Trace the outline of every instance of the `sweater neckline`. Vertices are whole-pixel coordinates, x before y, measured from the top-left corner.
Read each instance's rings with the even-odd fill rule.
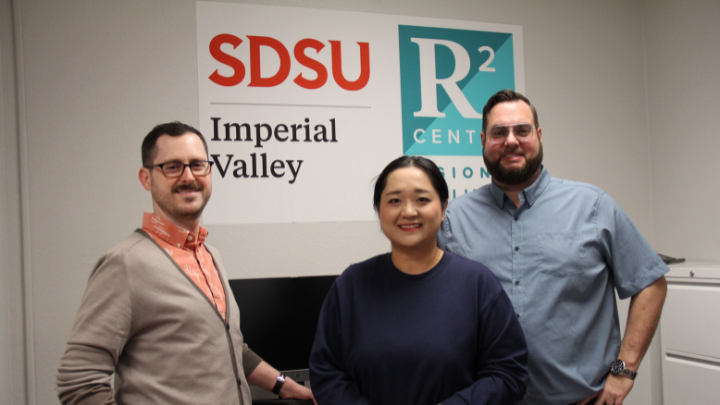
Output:
[[[415,275],[408,274],[403,272],[395,266],[393,262],[392,263],[391,253],[386,253],[384,259],[386,265],[390,271],[391,274],[401,279],[413,282],[420,282],[434,278],[445,270],[450,263],[452,254],[446,251],[443,251],[443,255],[439,262],[434,267],[423,273]]]

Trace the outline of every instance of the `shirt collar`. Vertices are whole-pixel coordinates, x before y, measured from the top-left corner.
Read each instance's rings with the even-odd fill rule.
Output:
[[[521,193],[529,205],[532,206],[542,193],[551,180],[550,175],[543,164],[540,174],[534,183],[524,189]],[[501,209],[504,207],[505,202],[509,200],[509,199],[503,190],[498,187],[496,183],[492,180],[490,187],[490,192],[493,197]]]
[[[179,227],[172,223],[159,217],[155,214],[146,212],[143,216],[143,221],[142,228],[151,233],[158,238],[176,247],[185,247],[193,249],[204,242],[209,232],[200,225],[198,235],[192,233]]]

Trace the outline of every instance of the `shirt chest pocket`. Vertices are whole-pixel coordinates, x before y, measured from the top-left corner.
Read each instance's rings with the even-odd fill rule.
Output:
[[[540,272],[551,275],[562,277],[583,273],[585,269],[585,249],[583,239],[580,232],[566,231],[557,231],[553,232],[544,232],[538,233],[538,248],[539,268]]]

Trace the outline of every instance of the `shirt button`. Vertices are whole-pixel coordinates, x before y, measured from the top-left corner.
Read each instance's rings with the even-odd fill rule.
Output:
[[[192,241],[193,240],[193,236],[191,235],[189,235],[188,238],[189,241]]]
[[[520,314],[518,312],[517,317],[518,318],[520,318]]]
[[[519,283],[519,280],[516,280],[514,283],[516,286],[519,285],[520,281]]]
[[[519,247],[517,245],[514,249],[515,251],[519,251]]]
[[[518,221],[518,217],[516,215],[514,218],[515,221]]]
[[[179,242],[177,245],[178,249],[179,248],[182,246]]]

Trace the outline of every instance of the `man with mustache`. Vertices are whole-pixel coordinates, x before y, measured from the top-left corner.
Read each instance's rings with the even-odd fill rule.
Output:
[[[200,217],[212,191],[212,162],[208,161],[207,145],[200,132],[185,124],[173,122],[156,126],[145,138],[142,145],[143,166],[139,172],[140,183],[152,194],[153,213],[144,213],[142,227],[109,251],[98,261],[91,275],[58,371],[57,380],[58,395],[62,404],[251,404],[248,382],[274,392],[284,398],[313,399],[311,390],[283,377],[244,345],[239,326],[239,310],[229,286],[225,270],[217,250],[204,242],[209,232],[200,225]],[[116,379],[113,387],[110,379],[114,372]]]
[[[510,297],[526,336],[529,353],[529,379],[527,392],[520,404],[621,404],[632,388],[636,374],[656,329],[667,289],[664,274],[669,270],[622,210],[605,192],[591,185],[553,178],[542,164],[542,130],[539,126],[537,112],[526,97],[511,90],[503,90],[492,96],[483,110],[483,130],[481,134],[484,162],[493,179],[490,184],[450,202],[438,239],[441,248],[484,263],[494,272]],[[621,342],[615,296],[615,290],[621,299],[632,297],[625,334]]]

